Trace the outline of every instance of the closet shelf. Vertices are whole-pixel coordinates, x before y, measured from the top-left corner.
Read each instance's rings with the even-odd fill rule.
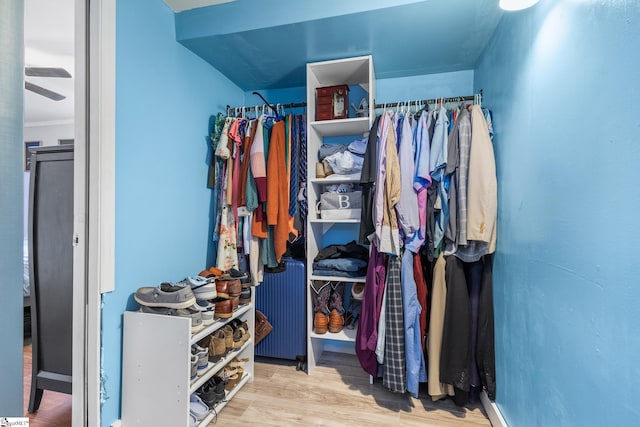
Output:
[[[230,321],[234,319],[239,317],[251,309],[251,304],[246,304],[244,305],[240,305],[233,313],[232,317],[227,319],[218,319],[211,325],[209,325],[202,330],[192,336],[190,344],[196,343],[203,338],[211,334],[228,323]]]
[[[325,219],[310,219],[309,221],[310,223],[329,224],[338,224],[342,223],[347,224],[358,224],[362,221],[359,219],[345,219],[341,220]]]
[[[325,185],[345,183],[353,183],[360,184],[360,177],[345,176],[343,175],[333,174],[328,177],[324,178],[314,178],[310,179],[311,184]]]
[[[208,362],[208,366],[203,374],[197,378],[191,381],[190,393],[194,392],[199,388],[208,380],[217,373],[225,366],[235,357],[242,353],[250,344],[251,346],[254,340],[250,339],[240,348],[232,351],[226,356],[218,362],[214,364]]]
[[[310,280],[329,281],[339,282],[360,283],[366,283],[366,277],[352,277],[330,276],[310,275]]]
[[[238,384],[229,392],[226,394],[225,399],[215,406],[213,410],[196,426],[200,427],[205,427],[209,425],[226,405],[244,385],[248,382],[250,378],[250,374],[245,374]]]
[[[314,332],[310,333],[311,338],[321,339],[326,340],[343,341],[348,342],[355,342],[355,340],[357,329],[349,329],[343,328],[342,332],[334,333],[328,332],[324,334],[318,334]]]
[[[365,132],[369,131],[370,125],[369,117],[358,117],[356,118],[351,118],[331,120],[316,121],[312,121],[309,123],[311,128],[317,132],[319,136],[345,136],[361,134]]]

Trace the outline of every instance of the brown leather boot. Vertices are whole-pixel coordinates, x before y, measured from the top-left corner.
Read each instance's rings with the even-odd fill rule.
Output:
[[[344,323],[344,316],[339,314],[337,310],[333,309],[330,313],[328,330],[332,333],[337,333],[343,330]]]
[[[327,327],[329,323],[329,316],[327,316],[321,312],[316,312],[314,318],[314,332],[318,334],[325,334],[327,331]]]

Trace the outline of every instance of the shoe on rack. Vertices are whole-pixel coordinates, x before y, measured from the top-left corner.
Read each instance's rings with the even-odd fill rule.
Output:
[[[233,303],[231,299],[225,298],[221,298],[220,296],[212,301],[215,306],[215,310],[214,317],[217,319],[221,318],[226,319],[233,317]]]
[[[243,330],[240,328],[235,328],[233,331],[233,349],[238,349],[242,347],[244,343],[245,343],[244,338]]]
[[[225,280],[218,280],[214,283],[216,284],[217,296],[219,298],[227,298],[227,300],[230,296],[229,281]]]
[[[209,362],[216,363],[220,360],[227,354],[226,339],[226,335],[224,329],[218,329],[212,334],[197,342],[199,346],[208,348],[208,358]]]
[[[191,319],[191,333],[196,333],[204,328],[201,312],[190,307],[183,309],[176,309],[164,307],[149,307],[147,306],[141,306],[139,311],[144,313],[161,315],[183,317]]]
[[[216,375],[210,379],[202,385],[200,389],[196,391],[197,394],[206,405],[210,409],[214,409],[215,405],[219,402],[223,400],[225,396],[224,386],[226,383],[218,376]]]
[[[248,277],[248,274],[245,272],[239,271],[238,269],[232,268],[225,273],[228,274],[231,278],[238,279],[242,279]]]
[[[170,283],[165,282],[156,287],[140,287],[135,293],[134,298],[139,304],[148,307],[161,307],[179,309],[184,309],[195,304],[196,299],[192,291],[189,287],[180,286],[176,286]]]
[[[251,297],[252,293],[251,286],[247,285],[242,285],[242,290],[239,297],[239,303],[242,304],[247,304],[251,303]]]
[[[365,283],[357,282],[352,285],[351,291],[352,297],[353,299],[361,301],[362,300],[364,291]]]
[[[215,283],[218,283],[223,282],[222,288],[225,289],[224,288],[226,284],[227,291],[230,296],[239,296],[241,293],[242,289],[241,280],[237,278],[236,278],[231,279],[219,280]]]
[[[232,310],[234,311],[238,308],[240,303],[240,299],[239,295],[231,295],[229,299],[231,300],[232,304]]]
[[[230,324],[228,324],[221,328],[224,331],[225,335],[225,343],[227,352],[228,352],[234,348],[234,331]]]
[[[327,316],[321,312],[316,312],[314,316],[314,332],[318,334],[324,334],[327,332],[327,328],[329,323],[329,316]]]
[[[351,320],[346,326],[347,329],[351,329],[352,330],[356,328],[359,316],[352,316]]]
[[[235,319],[231,322],[232,328],[236,328],[240,330],[242,334],[242,344],[243,344],[249,340],[250,336],[249,327],[247,322],[239,319]]]
[[[206,300],[216,298],[217,296],[215,281],[215,279],[206,278],[204,277],[197,276],[195,277],[187,277],[176,284],[176,286],[181,286],[190,287],[196,299]]]
[[[199,357],[193,354],[192,354],[190,358],[191,368],[191,372],[190,379],[193,380],[198,377],[197,376],[198,358]]]
[[[201,376],[208,367],[208,355],[209,357],[208,347],[202,347],[197,344],[193,344],[191,347],[191,354],[196,356],[198,358],[197,369],[197,376]]]
[[[329,324],[328,328],[329,332],[333,333],[337,333],[343,330],[344,324],[344,316],[339,314],[335,309],[331,311],[329,318]]]
[[[236,367],[238,368],[234,368],[236,373],[231,376],[227,381],[227,383],[225,386],[225,390],[228,392],[232,390],[240,381],[242,378],[244,374],[244,369],[241,367]]]
[[[197,427],[198,423],[197,417],[191,412],[189,412],[189,427]]]
[[[198,274],[198,276],[206,278],[211,278],[216,279],[228,277],[228,274],[227,274],[223,271],[215,267],[211,267],[211,268],[203,270]]]
[[[241,358],[235,357],[226,365],[228,366],[238,368],[238,367],[242,367],[247,363],[249,362],[249,358]]]
[[[197,394],[193,393],[190,396],[190,400],[189,404],[190,414],[194,416],[198,422],[202,420],[209,414],[210,410],[209,408]]]
[[[197,310],[201,313],[203,325],[206,326],[213,324],[215,320],[215,305],[205,300],[201,300],[197,299],[196,304],[192,308]]]

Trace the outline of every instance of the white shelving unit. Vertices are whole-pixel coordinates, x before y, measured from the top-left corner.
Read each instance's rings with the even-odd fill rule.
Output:
[[[355,282],[364,282],[365,278],[354,278],[319,276],[313,276],[312,262],[318,251],[328,245],[324,237],[331,227],[338,225],[358,232],[360,221],[351,219],[338,221],[321,219],[313,208],[325,186],[338,183],[358,183],[360,178],[330,176],[326,178],[315,178],[315,166],[318,151],[325,137],[346,136],[360,136],[369,130],[375,117],[375,76],[372,56],[351,58],[307,64],[307,103],[308,115],[307,138],[307,183],[307,194],[310,208],[307,223],[307,286],[311,286],[312,280]],[[361,117],[319,121],[315,120],[316,88],[337,85],[359,85],[368,93],[369,117]],[[356,331],[345,329],[339,333],[328,333],[320,335],[313,332],[313,317],[312,290],[307,291],[307,372],[311,375],[324,349],[353,353]]]
[[[148,426],[152,425],[189,426],[189,405],[190,395],[217,373],[234,357],[250,359],[244,366],[244,377],[208,415],[198,425],[203,427],[208,425],[226,404],[248,382],[253,382],[254,370],[254,320],[255,312],[252,294],[252,303],[237,307],[231,319],[219,319],[196,334],[191,334],[191,321],[187,318],[160,315],[137,312],[124,312],[123,346],[122,411],[122,426]],[[207,369],[195,379],[191,381],[190,358],[190,346],[237,318],[244,320],[249,324],[251,338],[239,349],[233,350],[217,363],[209,363]]]

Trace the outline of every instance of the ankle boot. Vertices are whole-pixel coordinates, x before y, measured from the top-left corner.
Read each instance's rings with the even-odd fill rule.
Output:
[[[329,319],[329,326],[328,328],[329,332],[336,333],[342,331],[344,324],[344,315],[345,311],[343,302],[345,283],[343,282],[335,282],[332,287],[329,305],[330,314]]]
[[[327,332],[327,328],[329,321],[329,310],[328,306],[331,290],[330,282],[314,281],[311,289],[313,306],[314,316],[314,332],[318,334],[323,334]]]

